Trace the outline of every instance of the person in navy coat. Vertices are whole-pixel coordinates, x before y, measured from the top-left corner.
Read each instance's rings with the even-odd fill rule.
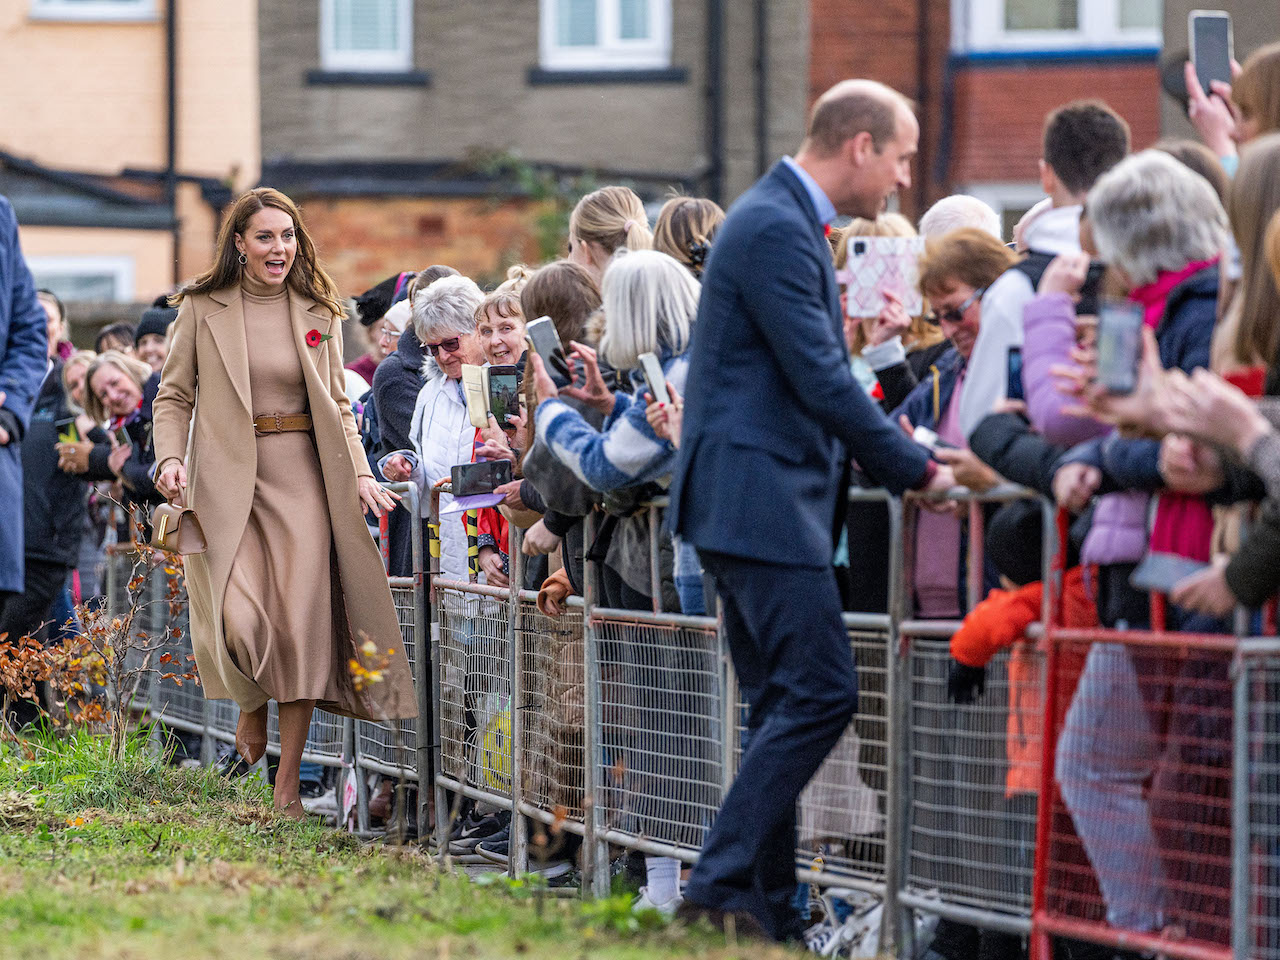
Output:
[[[706,916],[718,925],[733,913],[738,930],[752,929],[778,940],[799,939],[804,929],[795,907],[796,799],[851,720],[856,707],[857,680],[832,564],[835,533],[842,521],[850,458],[891,491],[947,489],[954,483],[951,472],[903,434],[855,382],[845,346],[827,228],[838,214],[875,218],[895,191],[908,186],[919,130],[909,102],[887,86],[853,79],[830,89],[814,106],[798,156],[784,158],[734,204],[718,235],[705,272],[687,382],[682,441],[669,501],[676,531],[696,548],[722,599],[726,637],[750,712],[740,772],[719,813],[685,891],[684,917]]]
[[[50,364],[47,352],[47,315],[37,299],[33,279],[20,250],[17,221],[9,201],[0,195],[0,607],[9,596],[24,590],[23,487],[20,447],[37,396]]]

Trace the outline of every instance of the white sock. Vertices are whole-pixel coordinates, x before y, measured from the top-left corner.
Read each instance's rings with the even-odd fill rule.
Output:
[[[674,858],[645,856],[646,872],[646,884],[650,900],[654,903],[664,903],[679,896],[680,861]]]

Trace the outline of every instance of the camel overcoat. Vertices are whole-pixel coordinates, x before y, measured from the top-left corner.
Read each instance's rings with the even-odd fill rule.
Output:
[[[171,341],[152,415],[157,466],[174,457],[188,466],[187,502],[195,511],[207,540],[207,552],[184,558],[192,643],[205,697],[236,700],[243,709],[254,710],[264,702],[261,688],[238,669],[225,644],[222,609],[232,565],[252,509],[257,462],[242,293],[238,286],[185,298],[171,329]],[[413,682],[381,557],[365,525],[356,477],[371,475],[344,387],[341,324],[324,306],[290,288],[289,311],[293,337],[302,365],[331,524],[336,578],[346,616],[346,637],[340,637],[339,679],[347,705],[321,704],[324,708],[370,720],[414,717],[418,713]],[[382,680],[356,692],[345,664],[367,638],[382,651],[394,649]],[[312,347],[305,340],[312,329],[332,337]],[[287,566],[288,556],[277,556],[273,561]],[[297,583],[295,589],[306,591],[309,584]]]

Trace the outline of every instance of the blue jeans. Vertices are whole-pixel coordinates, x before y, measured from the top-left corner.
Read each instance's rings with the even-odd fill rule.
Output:
[[[686,615],[698,616],[707,615],[702,576],[703,570],[697,554],[696,548],[677,537],[674,541],[674,579],[681,606],[681,612]]]
[[[308,761],[302,761],[300,765],[300,773],[299,778],[300,782],[310,782],[318,784],[323,784],[323,768],[320,764]]]

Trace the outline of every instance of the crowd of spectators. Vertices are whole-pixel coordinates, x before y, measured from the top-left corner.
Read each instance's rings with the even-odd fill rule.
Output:
[[[1125,120],[1100,101],[1066,103],[1046,117],[1040,175],[1045,196],[1006,237],[996,212],[970,196],[945,197],[914,224],[895,212],[839,226],[830,233],[834,269],[845,272],[852,238],[923,237],[917,278],[924,309],[910,316],[900,295],[886,292],[879,316],[843,319],[851,368],[858,383],[963,486],[982,492],[1009,481],[1046,495],[1072,516],[1063,588],[1068,625],[1141,629],[1150,625],[1150,594],[1130,582],[1143,558],[1169,554],[1200,566],[1170,588],[1169,630],[1228,634],[1233,607],[1258,607],[1280,587],[1280,376],[1280,55],[1279,43],[1254,53],[1231,87],[1207,95],[1189,78],[1191,116],[1209,145],[1168,141],[1133,153]],[[714,257],[723,210],[707,199],[675,196],[662,206],[652,227],[641,197],[625,186],[607,186],[581,198],[569,220],[567,257],[533,268],[516,265],[491,292],[444,264],[396,273],[354,301],[370,349],[347,368],[369,460],[384,480],[417,484],[421,516],[392,515],[389,534],[392,574],[411,573],[411,525],[426,524],[433,491],[461,464],[506,459],[514,472],[491,505],[471,509],[440,493],[440,571],[443,578],[506,587],[517,568],[549,618],[585,589],[588,555],[600,569],[599,602],[612,608],[714,614],[714,595],[694,550],[669,535],[649,504],[665,492],[680,444],[689,347],[698,334],[699,277]],[[71,349],[59,298],[39,292],[47,318],[47,366],[31,412],[9,442],[22,441],[26,585],[0,608],[0,633],[34,633],[98,593],[103,546],[126,533],[99,504],[155,505],[149,420],[174,312],[161,297],[135,327],[115,323],[98,333],[93,351]],[[1176,913],[1158,869],[1161,842],[1142,810],[1156,763],[1143,704],[1183,695],[1177,665],[1103,642],[1090,649],[1059,743],[1058,781],[1114,926],[1156,932]],[[971,568],[966,512],[941,506],[919,516],[908,597],[917,618],[964,621],[952,644],[951,695],[961,703],[983,696],[983,669],[1001,648],[1018,647],[1040,610],[1042,542],[1034,506],[986,507],[986,564]],[[855,504],[831,548],[848,611],[886,611],[888,520],[882,504]],[[1132,393],[1109,392],[1098,384],[1098,312],[1112,299],[1139,305],[1143,320],[1142,360]],[[515,366],[522,382],[520,411],[477,428],[468,414],[464,366]],[[506,858],[511,815],[472,809],[453,827],[455,852]],[[649,856],[641,904],[672,913],[681,900],[678,861]],[[567,356],[571,384],[561,387],[526,341],[527,324],[549,317]],[[954,923],[934,943],[939,957],[973,957],[975,932]],[[651,352],[662,367],[668,399],[651,397],[639,358]],[[1011,774],[1011,794],[1035,794],[1036,777]],[[982,956],[1017,956],[1024,946],[1007,937]],[[522,529],[524,563],[512,564],[512,527]],[[761,538],[788,535],[754,516]],[[875,488],[878,478],[854,467],[854,483]],[[975,577],[983,602],[968,608]],[[541,865],[553,877],[568,864]]]

